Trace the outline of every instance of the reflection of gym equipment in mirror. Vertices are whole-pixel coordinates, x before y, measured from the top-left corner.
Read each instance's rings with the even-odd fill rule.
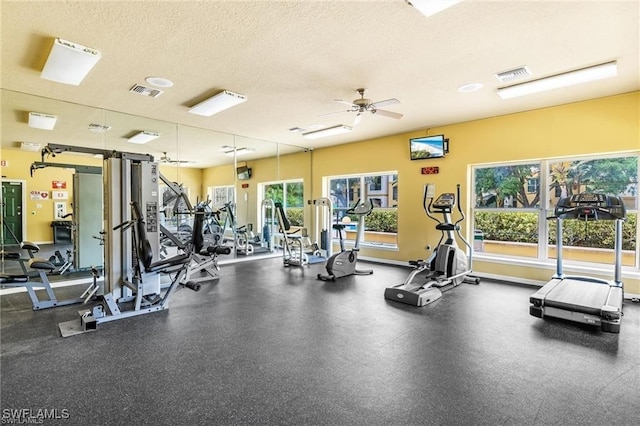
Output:
[[[32,177],[36,170],[50,167],[70,169],[74,170],[73,179],[73,201],[71,217],[69,232],[73,246],[73,257],[68,252],[66,259],[58,252],[50,261],[60,268],[60,274],[69,271],[86,271],[95,267],[101,270],[103,263],[103,249],[100,243],[94,236],[102,232],[103,200],[103,190],[102,171],[101,167],[45,162],[47,156],[55,156],[56,154],[51,147],[56,145],[50,144],[42,150],[42,161],[31,163],[30,172]],[[65,226],[63,222],[55,221],[51,224],[58,229]],[[54,228],[54,243],[58,242],[55,237],[56,228]]]
[[[530,314],[538,318],[553,317],[600,327],[603,332],[619,333],[622,315],[624,294],[622,278],[622,259],[623,223],[626,217],[626,209],[623,201],[620,197],[598,193],[581,193],[562,198],[558,201],[553,215],[547,219],[556,219],[556,273],[550,281],[530,297]],[[593,277],[563,275],[563,223],[565,219],[583,220],[586,226],[589,221],[608,220],[615,221],[614,262],[614,276],[612,281]]]
[[[318,274],[316,278],[325,281],[335,281],[339,278],[345,277],[351,275],[369,275],[373,273],[373,270],[357,270],[357,260],[360,247],[360,243],[364,236],[365,224],[365,217],[373,211],[373,203],[370,198],[368,202],[359,200],[350,208],[346,210],[345,214],[348,215],[352,214],[358,217],[357,229],[355,242],[353,248],[349,250],[345,249],[342,233],[346,225],[337,223],[332,226],[338,233],[340,245],[340,252],[335,254],[328,258],[325,267],[327,274]]]
[[[457,185],[457,195],[452,193],[443,193],[434,201],[433,187],[428,184],[424,186],[423,201],[423,208],[428,217],[436,222],[436,229],[441,231],[441,237],[435,250],[427,260],[409,261],[414,269],[403,283],[385,289],[384,297],[398,302],[418,306],[424,306],[438,300],[444,292],[464,282],[479,284],[479,278],[471,276],[472,268],[472,248],[462,235],[460,224],[465,218],[460,202],[460,185]],[[458,198],[457,208],[461,216],[454,224],[451,214]],[[465,245],[469,252],[469,256],[456,244],[456,235]],[[442,221],[433,215],[437,213],[442,215]],[[426,270],[426,275],[417,279],[418,275]]]
[[[26,250],[28,254],[28,258],[23,260],[21,253],[17,252],[10,252],[3,250],[0,255],[3,261],[18,261],[24,274],[16,274],[0,273],[0,287],[5,288],[25,288],[31,301],[33,310],[40,310],[60,306],[64,306],[83,302],[92,296],[89,291],[90,287],[82,293],[80,297],[66,300],[58,300],[54,292],[47,275],[53,272],[57,267],[47,259],[41,258],[35,256],[40,250],[39,246],[33,242],[23,241],[18,243],[21,250]],[[44,289],[47,299],[40,299],[36,291],[41,288]],[[17,243],[19,241],[3,219],[3,224],[8,232],[9,232]],[[33,281],[32,277],[27,268],[36,272],[39,281]]]

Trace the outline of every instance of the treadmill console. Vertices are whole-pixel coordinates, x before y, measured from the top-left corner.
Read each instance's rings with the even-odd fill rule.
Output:
[[[455,195],[452,193],[443,193],[432,203],[431,208],[438,211],[450,211],[455,205]]]
[[[555,209],[555,217],[563,219],[602,220],[623,220],[626,216],[626,210],[623,202],[621,198],[616,196],[599,193],[583,193],[579,194],[574,194],[568,197],[561,198],[558,202]]]

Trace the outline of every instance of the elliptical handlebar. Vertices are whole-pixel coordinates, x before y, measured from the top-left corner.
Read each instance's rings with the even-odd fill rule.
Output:
[[[443,223],[436,217],[431,214],[431,208],[434,198],[435,197],[430,197],[428,196],[429,188],[429,184],[425,184],[424,186],[423,197],[423,208],[428,217],[435,221],[436,223],[441,224]],[[427,203],[427,197],[429,200],[428,206]]]
[[[458,200],[457,204],[457,208],[459,212],[461,217],[455,222],[456,228],[459,228],[458,225],[461,222],[465,220],[465,216],[461,206],[460,198],[461,194],[460,184],[457,184],[457,189],[456,187],[457,193],[457,200]]]

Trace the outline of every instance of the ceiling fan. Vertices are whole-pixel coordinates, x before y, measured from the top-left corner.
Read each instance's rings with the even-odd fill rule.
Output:
[[[379,109],[381,107],[400,103],[400,101],[394,98],[381,101],[374,102],[370,99],[364,97],[366,89],[360,88],[355,91],[360,95],[360,99],[356,99],[351,102],[337,99],[335,101],[339,103],[349,105],[351,108],[345,111],[340,111],[324,114],[323,115],[345,112],[353,112],[357,114],[354,120],[353,126],[357,125],[360,121],[364,113],[366,112],[396,119],[400,119],[404,115],[395,112]]]
[[[195,163],[195,161],[185,160],[175,160],[170,158],[167,154],[167,152],[163,152],[162,154],[163,154],[159,159],[160,163],[171,164],[190,164]]]

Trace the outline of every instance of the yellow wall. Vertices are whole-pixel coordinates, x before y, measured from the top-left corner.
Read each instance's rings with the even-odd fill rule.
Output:
[[[362,172],[397,170],[399,183],[398,216],[398,252],[362,248],[362,255],[401,261],[426,257],[424,246],[429,243],[433,248],[440,236],[422,210],[422,192],[425,183],[435,183],[437,193],[455,191],[456,183],[461,185],[463,207],[468,210],[470,200],[469,187],[470,183],[469,168],[474,164],[547,158],[640,150],[640,91],[611,97],[491,118],[431,128],[429,134],[445,134],[450,140],[450,152],[445,158],[419,161],[409,161],[408,138],[427,135],[424,130],[345,145],[318,149],[313,152],[313,197],[321,196],[322,177]],[[517,266],[506,266],[484,261],[475,261],[475,270],[501,274],[528,279],[540,280],[540,269]],[[626,291],[640,295],[640,279],[625,281]],[[420,168],[427,165],[440,167],[439,175],[420,175]],[[541,273],[549,279],[549,270]]]
[[[38,243],[53,242],[53,230],[50,223],[54,220],[54,202],[52,198],[52,181],[66,181],[66,189],[61,190],[67,192],[68,200],[54,200],[59,202],[65,202],[67,214],[72,212],[73,194],[73,170],[55,167],[49,167],[35,171],[33,177],[30,176],[30,167],[32,163],[41,161],[40,152],[27,152],[18,150],[4,149],[1,158],[7,162],[7,166],[2,168],[2,177],[8,179],[22,180],[26,183],[23,189],[26,195],[26,206],[23,206],[23,213],[26,217],[26,226],[24,230],[22,239]],[[102,161],[91,157],[66,154],[45,160],[50,163],[56,163],[75,164],[102,167]],[[30,191],[41,191],[48,192],[48,199],[32,200],[30,196]]]
[[[206,188],[203,188],[202,184],[203,180],[203,169],[180,167],[176,167],[165,165],[160,165],[160,171],[163,176],[172,182],[176,182],[182,184],[184,188],[188,188],[190,201],[194,206],[197,201],[206,198]]]

